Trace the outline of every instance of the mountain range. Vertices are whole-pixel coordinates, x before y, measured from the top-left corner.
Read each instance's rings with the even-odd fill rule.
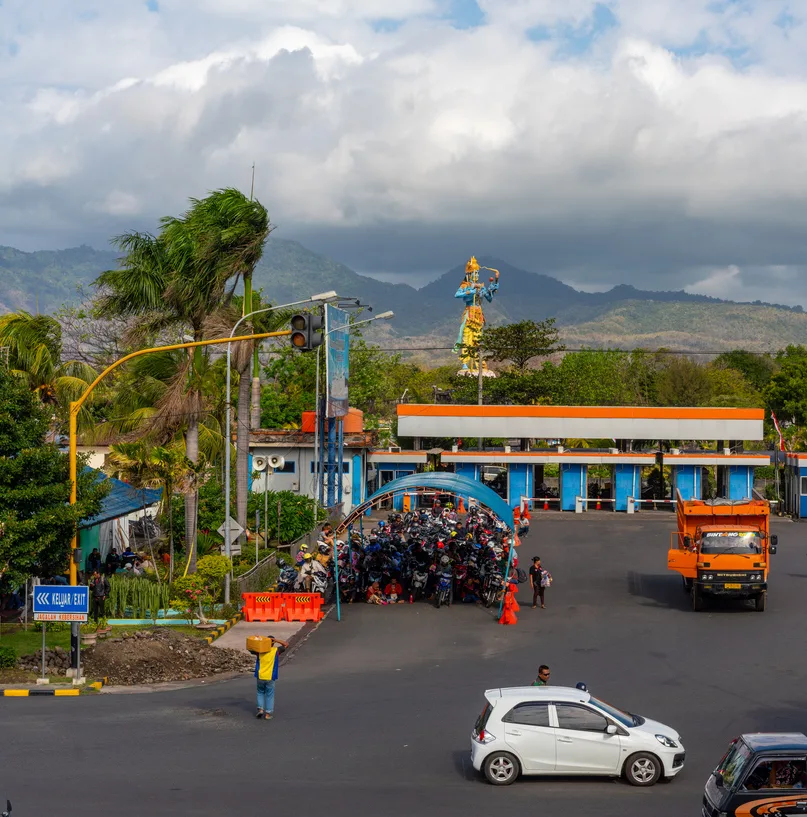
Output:
[[[626,348],[663,346],[694,351],[740,348],[760,351],[780,348],[789,343],[802,343],[807,336],[807,317],[800,308],[760,303],[738,303],[685,292],[646,291],[620,284],[606,292],[590,293],[579,291],[550,276],[517,268],[500,259],[479,256],[480,264],[501,270],[501,287],[492,303],[485,307],[488,322],[494,325],[521,320],[555,317],[567,347],[600,346]],[[346,266],[311,251],[295,241],[271,238],[255,274],[255,284],[272,301],[282,303],[303,299],[312,294],[333,289],[345,296],[358,297],[378,312],[393,308],[396,319],[371,333],[374,340],[394,341],[394,348],[446,347],[455,338],[463,306],[453,296],[464,275],[464,262],[419,290],[405,284],[392,284],[359,274]],[[53,312],[65,304],[78,303],[92,291],[91,284],[99,273],[116,265],[116,254],[84,246],[58,251],[25,252],[0,245],[0,312],[19,310]],[[447,357],[445,350],[417,357],[433,360]]]

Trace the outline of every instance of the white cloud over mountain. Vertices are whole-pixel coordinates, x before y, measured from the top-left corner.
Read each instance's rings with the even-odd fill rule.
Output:
[[[299,237],[363,271],[441,270],[472,253],[495,254],[521,265],[594,287],[626,281],[647,288],[690,288],[728,297],[758,297],[790,303],[807,301],[804,228],[807,199],[807,2],[681,0],[478,0],[194,0],[74,2],[7,0],[0,6],[0,242],[31,248],[102,242],[127,228],[153,228],[159,215],[180,212],[187,198],[227,184],[247,189],[252,161],[257,165],[256,192],[286,237]]]

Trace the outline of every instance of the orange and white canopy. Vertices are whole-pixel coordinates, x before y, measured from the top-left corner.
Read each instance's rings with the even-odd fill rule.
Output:
[[[732,440],[763,440],[764,409],[732,408],[680,408],[585,406],[528,406],[425,404],[398,404],[398,432],[399,436],[461,438],[465,437],[563,439]]]

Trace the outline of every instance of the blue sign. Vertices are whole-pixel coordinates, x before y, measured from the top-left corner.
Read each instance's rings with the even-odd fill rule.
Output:
[[[34,588],[33,597],[33,610],[34,620],[43,621],[72,621],[87,622],[89,606],[89,588],[85,586],[47,585],[39,585]]]
[[[325,311],[326,323],[326,370],[327,396],[326,417],[339,417],[347,414],[349,408],[348,389],[349,367],[349,341],[350,323],[348,313],[326,303]]]

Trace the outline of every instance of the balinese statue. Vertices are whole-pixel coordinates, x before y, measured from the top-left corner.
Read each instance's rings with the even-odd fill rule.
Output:
[[[478,366],[479,356],[478,352],[479,340],[485,321],[482,305],[483,298],[490,302],[499,288],[499,271],[486,267],[480,267],[474,256],[466,264],[464,280],[455,294],[455,298],[462,298],[466,304],[463,317],[454,351],[459,355],[462,366],[457,374],[478,376],[479,372]],[[487,285],[479,280],[479,269],[485,269],[494,273],[496,277],[490,277]],[[495,376],[495,372],[488,370],[486,361],[482,360],[482,376]]]

